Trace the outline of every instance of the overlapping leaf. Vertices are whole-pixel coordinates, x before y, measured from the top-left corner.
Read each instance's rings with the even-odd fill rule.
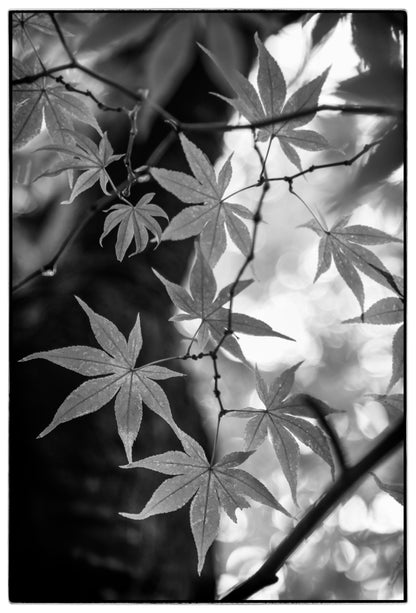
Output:
[[[142,346],[142,339],[139,313],[127,341],[112,322],[94,312],[85,302],[78,298],[78,302],[87,315],[93,332],[101,349],[85,346],[72,346],[32,354],[22,359],[23,362],[39,358],[44,359],[91,378],[77,388],[66,398],[57,411],[51,423],[38,437],[43,437],[59,425],[63,423],[98,410],[115,397],[115,413],[119,435],[123,443],[128,461],[132,462],[132,446],[138,434],[142,417],[142,403],[146,404],[150,409],[161,417],[178,433],[178,429],[171,414],[169,402],[163,390],[155,381],[183,375],[157,365],[147,365],[136,368],[135,365]]]
[[[285,514],[291,516],[261,482],[244,470],[238,468],[253,452],[232,452],[213,465],[209,463],[203,450],[197,442],[187,436],[182,441],[185,452],[173,451],[149,457],[131,464],[125,468],[141,468],[150,469],[171,476],[158,487],[144,508],[140,513],[120,513],[125,517],[136,520],[142,520],[154,515],[175,511],[183,506],[192,498],[190,513],[190,524],[198,555],[198,572],[201,573],[207,551],[217,537],[221,507],[235,523],[237,509],[249,507],[248,498],[269,506]]]
[[[340,275],[356,297],[362,310],[364,310],[364,287],[358,271],[363,273],[373,280],[389,289],[393,289],[401,297],[401,289],[398,279],[392,275],[376,255],[362,245],[375,245],[402,241],[372,227],[357,225],[346,226],[350,217],[345,217],[331,227],[330,231],[325,231],[314,219],[303,226],[315,231],[321,238],[319,245],[318,264],[314,282],[325,272],[329,269],[333,260]]]
[[[342,323],[365,323],[381,325],[390,325],[399,323],[403,321],[403,301],[399,298],[393,297],[389,297],[380,300],[373,305],[365,312],[360,316],[346,320]]]
[[[258,50],[258,58],[259,66],[257,80],[259,94],[247,78],[237,71],[229,68],[225,69],[214,55],[208,50],[201,46],[205,52],[219,68],[238,97],[232,99],[216,94],[230,104],[251,123],[260,121],[281,115],[292,114],[313,109],[317,106],[323,85],[329,72],[329,68],[310,82],[302,86],[286,100],[287,90],[284,76],[276,60],[272,57],[256,34],[255,39]],[[266,140],[270,138],[277,138],[285,154],[291,162],[301,171],[301,162],[295,147],[310,151],[316,151],[328,148],[328,144],[325,138],[314,130],[297,129],[311,121],[315,115],[314,111],[301,117],[283,121],[272,125],[263,127],[259,132],[259,140]]]
[[[101,134],[101,130],[89,107],[81,100],[79,95],[70,93],[63,84],[58,84],[52,78],[45,77],[39,79],[32,83],[13,86],[13,147],[18,149],[24,146],[40,132],[44,124],[53,142],[63,146],[72,145],[73,137],[69,131],[74,129],[74,120],[85,123],[93,127]],[[32,74],[36,71],[33,66],[23,63],[13,58],[13,79],[19,79]]]
[[[231,156],[226,160],[217,178],[213,167],[204,153],[194,144],[181,133],[180,138],[183,150],[194,176],[180,172],[156,168],[151,169],[151,174],[160,185],[168,191],[172,193],[184,203],[198,205],[186,208],[174,217],[162,235],[162,240],[181,240],[192,236],[199,235],[203,252],[212,266],[216,264],[226,249],[227,240],[225,230],[226,228],[231,239],[244,255],[248,255],[251,245],[251,239],[247,227],[241,219],[252,219],[252,213],[245,207],[238,204],[223,202],[223,195],[232,177]]]
[[[373,472],[372,475],[377,484],[379,488],[387,493],[395,499],[399,504],[404,505],[404,491],[403,484],[391,484],[383,482],[381,479],[379,479]]]
[[[403,394],[397,394],[383,395],[375,394],[371,396],[377,401],[382,404],[386,411],[391,421],[395,421],[401,417],[403,417]]]
[[[255,450],[261,445],[269,433],[277,457],[290,487],[293,499],[296,503],[297,483],[297,478],[299,466],[299,448],[297,439],[307,446],[330,466],[333,477],[334,472],[334,465],[328,440],[323,430],[309,420],[316,418],[309,402],[310,395],[302,394],[287,397],[293,385],[296,371],[301,363],[299,363],[286,370],[269,385],[264,380],[256,368],[256,390],[261,400],[265,406],[265,410],[257,410],[251,407],[231,413],[234,417],[249,418],[245,431],[245,442],[248,450]],[[321,415],[325,416],[338,412],[321,401],[313,398],[313,402],[319,405]]]
[[[404,375],[404,327],[403,325],[398,328],[393,338],[392,349],[392,375],[388,387],[389,391]]]
[[[116,204],[108,209],[109,213],[105,220],[103,232],[100,238],[100,243],[102,246],[102,240],[118,225],[117,239],[115,248],[117,259],[122,261],[130,244],[134,240],[136,248],[130,257],[141,252],[146,248],[149,238],[149,231],[153,234],[158,244],[162,233],[161,227],[154,217],[163,217],[168,219],[167,214],[158,206],[151,201],[155,194],[149,193],[143,196],[135,206],[121,203]]]
[[[201,248],[196,243],[196,259],[190,274],[190,292],[180,286],[169,281],[157,272],[153,271],[164,285],[172,301],[183,313],[173,316],[171,320],[178,321],[202,319],[196,337],[199,341],[203,350],[209,343],[216,345],[222,338],[225,330],[228,326],[229,310],[222,307],[230,300],[230,290],[233,284],[226,286],[217,294],[217,286],[212,270],[202,252]],[[273,330],[268,324],[244,314],[232,313],[232,325],[233,331],[258,336],[270,336],[283,338],[287,340],[294,340],[287,336]],[[228,334],[221,346],[236,357],[245,361],[244,355],[236,339]],[[235,296],[251,284],[252,279],[238,282],[234,294]]]
[[[69,200],[64,202],[64,204],[72,203],[75,198],[91,187],[98,181],[103,192],[108,195],[107,186],[109,179],[106,168],[111,163],[123,157],[123,155],[113,155],[113,150],[105,132],[97,146],[89,137],[65,128],[64,133],[69,135],[72,139],[72,143],[64,145],[51,145],[43,147],[40,150],[56,152],[60,155],[62,159],[58,159],[53,166],[39,175],[37,179],[41,177],[55,176],[66,171],[81,171],[81,173],[73,186]]]

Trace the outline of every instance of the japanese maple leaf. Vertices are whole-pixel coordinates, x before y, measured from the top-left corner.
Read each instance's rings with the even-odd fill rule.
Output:
[[[51,78],[43,77],[29,84],[25,83],[13,86],[13,147],[18,150],[39,134],[44,124],[54,144],[67,145],[73,144],[73,138],[69,131],[74,129],[74,120],[85,123],[95,128],[100,135],[102,132],[90,108],[81,100],[79,95],[69,93],[64,84],[59,84]],[[30,63],[23,63],[13,58],[13,79],[18,79],[28,76],[36,72],[36,67]]]
[[[365,312],[360,316],[346,320],[342,323],[364,323],[380,325],[391,325],[403,322],[404,312],[404,299],[396,297],[388,297],[380,300],[373,305]],[[399,327],[394,336],[392,344],[392,375],[388,387],[388,391],[403,377],[404,363],[404,325]],[[395,284],[400,288],[400,280],[393,277]]]
[[[269,432],[272,444],[285,476],[290,486],[293,499],[296,503],[297,479],[299,464],[299,448],[296,438],[309,447],[314,453],[318,455],[330,466],[333,477],[334,472],[334,465],[328,440],[321,427],[313,424],[309,420],[317,417],[313,411],[309,402],[310,395],[302,394],[287,397],[293,385],[296,371],[302,362],[286,370],[268,386],[256,368],[256,390],[261,400],[265,406],[265,410],[257,410],[251,407],[233,412],[232,416],[244,418],[249,418],[245,431],[245,442],[248,450],[255,450],[262,444]],[[338,412],[321,401],[313,398],[313,402],[318,404],[323,416]]]
[[[255,40],[258,50],[258,58],[259,66],[257,80],[259,94],[249,80],[236,70],[224,68],[214,54],[200,45],[203,50],[218,67],[233,90],[237,94],[237,98],[230,99],[218,94],[215,94],[231,105],[251,123],[282,115],[290,114],[315,108],[318,104],[319,97],[324,83],[329,72],[329,68],[317,77],[297,90],[286,100],[287,90],[284,76],[278,64],[265,47],[259,37],[255,33]],[[297,129],[311,122],[316,113],[312,111],[310,114],[294,119],[287,120],[261,128],[258,135],[259,140],[263,141],[269,138],[277,138],[283,151],[288,158],[298,169],[302,170],[300,158],[294,147],[312,151],[322,150],[329,147],[325,138],[314,130]]]
[[[344,321],[343,323],[364,323],[380,325],[390,325],[400,323],[403,321],[404,309],[403,299],[395,297],[388,297],[380,300],[374,304],[366,311],[359,316]]]
[[[333,260],[340,275],[356,297],[362,310],[364,310],[364,287],[358,271],[363,273],[376,282],[394,291],[401,297],[400,280],[391,274],[377,256],[363,245],[375,245],[402,241],[383,232],[371,227],[360,225],[346,226],[351,216],[346,216],[336,223],[329,231],[324,230],[314,219],[300,227],[306,227],[316,232],[321,238],[319,245],[318,267],[314,281],[318,279],[322,274],[328,270]]]
[[[213,167],[204,153],[194,144],[181,133],[180,138],[184,153],[194,176],[180,172],[156,168],[151,168],[151,175],[165,189],[187,204],[204,203],[196,206],[187,207],[172,219],[162,236],[162,240],[180,240],[193,236],[199,235],[203,252],[212,266],[216,264],[225,251],[227,242],[225,228],[231,239],[241,252],[247,256],[250,250],[251,242],[250,234],[247,227],[240,218],[252,219],[252,213],[245,207],[238,204],[225,202],[223,195],[232,177],[231,155],[226,161],[221,169],[217,178]]]
[[[116,204],[108,209],[109,213],[105,220],[103,232],[99,241],[101,245],[104,238],[110,232],[118,225],[117,239],[115,249],[118,261],[122,261],[130,244],[134,239],[136,250],[132,253],[130,257],[143,251],[146,247],[148,243],[148,232],[150,231],[156,239],[157,243],[160,241],[162,230],[155,217],[159,216],[168,219],[167,214],[158,206],[151,201],[155,194],[149,193],[143,196],[135,206],[121,203]]]
[[[383,406],[388,416],[391,421],[395,421],[402,417],[404,413],[404,398],[403,394],[372,394],[371,396]]]
[[[201,248],[196,243],[196,258],[190,274],[190,291],[166,279],[155,270],[156,275],[164,285],[172,301],[180,310],[185,312],[171,317],[171,321],[178,321],[202,319],[196,336],[200,342],[203,351],[209,342],[217,345],[223,336],[224,330],[228,328],[229,310],[222,307],[230,300],[230,290],[233,284],[229,284],[217,293],[217,287],[213,272],[202,252]],[[290,340],[294,339],[273,330],[268,324],[246,315],[232,312],[232,325],[233,331],[258,336],[272,336]],[[246,361],[238,342],[233,336],[227,335],[221,347],[240,359]],[[234,294],[238,294],[251,284],[252,280],[238,281]]]
[[[237,467],[250,457],[253,452],[232,452],[214,464],[209,462],[201,446],[189,436],[181,440],[185,452],[173,451],[149,457],[131,464],[125,468],[146,468],[171,476],[158,487],[144,508],[140,513],[120,513],[125,517],[136,520],[142,520],[154,515],[175,511],[183,506],[192,498],[190,510],[190,524],[198,555],[198,574],[202,571],[206,554],[216,537],[219,529],[220,508],[236,523],[236,510],[250,507],[246,499],[249,498],[278,510],[290,517],[290,515],[261,482],[247,472]]]
[[[387,483],[378,478],[376,474],[371,473],[379,488],[394,498],[399,504],[404,505],[404,489],[403,484],[397,483]]]
[[[44,359],[91,378],[73,391],[64,401],[58,409],[51,423],[38,437],[44,437],[60,424],[96,411],[100,409],[116,396],[114,408],[119,435],[123,443],[128,461],[132,461],[132,446],[138,434],[142,418],[142,406],[143,402],[170,425],[176,433],[178,430],[171,413],[169,402],[163,390],[155,381],[184,375],[154,364],[135,367],[142,345],[142,339],[139,313],[127,341],[112,322],[94,312],[81,298],[76,297],[79,304],[88,316],[91,327],[97,341],[102,349],[85,346],[72,346],[32,354],[22,359],[23,362],[39,358]]]
[[[69,200],[62,203],[69,204],[79,195],[91,187],[98,181],[102,190],[106,195],[111,195],[107,190],[107,184],[110,179],[105,167],[124,156],[122,154],[113,156],[113,150],[108,140],[106,132],[104,133],[98,146],[88,137],[72,130],[64,130],[64,132],[69,134],[73,139],[73,144],[65,145],[49,145],[38,149],[56,152],[64,159],[58,159],[53,166],[39,175],[35,180],[41,177],[48,176],[55,176],[63,172],[77,170],[82,172],[73,186]]]

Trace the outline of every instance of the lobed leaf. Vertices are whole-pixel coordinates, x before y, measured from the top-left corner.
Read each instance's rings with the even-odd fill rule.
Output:
[[[142,417],[142,406],[143,402],[154,412],[164,419],[181,439],[185,436],[173,420],[168,400],[162,389],[154,380],[161,380],[184,375],[153,363],[135,369],[135,365],[142,346],[142,339],[139,314],[130,333],[127,341],[114,324],[106,318],[95,313],[84,301],[76,299],[88,317],[93,332],[102,349],[82,346],[75,346],[35,353],[22,359],[23,362],[38,358],[44,359],[89,377],[98,377],[85,382],[72,392],[62,403],[48,427],[38,437],[43,437],[60,424],[100,409],[116,396],[114,407],[118,432],[124,446],[128,461],[132,463],[132,448],[140,428]]]
[[[363,323],[389,325],[399,323],[403,321],[403,303],[401,299],[394,297],[388,297],[380,300],[369,308],[369,309],[360,316],[346,320],[342,323]]]

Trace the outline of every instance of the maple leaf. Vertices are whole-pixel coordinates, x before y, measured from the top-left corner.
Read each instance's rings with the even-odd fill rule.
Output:
[[[135,206],[121,203],[117,203],[107,210],[108,214],[105,220],[103,232],[99,241],[101,246],[104,238],[118,225],[117,239],[115,249],[118,261],[122,261],[131,242],[135,240],[136,250],[129,256],[131,257],[143,251],[146,247],[148,243],[148,232],[152,232],[158,244],[160,241],[162,230],[159,224],[154,218],[158,216],[168,219],[167,214],[158,206],[151,201],[155,194],[149,193],[143,196]]]
[[[403,417],[403,394],[395,394],[385,395],[373,394],[372,397],[383,406],[387,413],[390,420],[395,421],[401,417]]]
[[[218,94],[216,95],[231,105],[251,123],[282,115],[295,113],[301,111],[312,109],[317,106],[323,85],[329,72],[329,67],[320,75],[297,90],[286,100],[287,90],[284,76],[277,62],[267,50],[256,33],[255,40],[258,50],[258,60],[259,66],[257,80],[259,94],[247,78],[236,70],[223,67],[214,54],[204,47],[199,45],[217,66],[236,94],[237,98],[230,99]],[[284,153],[288,158],[298,169],[302,170],[301,162],[295,147],[310,151],[319,151],[329,147],[325,138],[314,130],[296,129],[311,122],[316,113],[312,111],[309,115],[289,120],[261,128],[258,134],[259,141],[277,138]]]
[[[91,139],[86,136],[71,130],[64,130],[64,132],[69,134],[73,139],[73,143],[61,146],[59,145],[50,145],[42,147],[38,151],[45,150],[59,153],[63,160],[57,160],[53,166],[36,177],[36,180],[42,177],[55,176],[63,172],[77,170],[82,172],[73,186],[71,192],[69,200],[62,202],[66,204],[72,203],[75,198],[91,187],[98,181],[102,190],[106,195],[111,195],[107,190],[107,184],[109,180],[109,175],[107,174],[106,167],[113,162],[120,159],[124,154],[113,155],[113,150],[105,132],[99,143],[98,147]]]
[[[375,473],[371,473],[379,488],[386,492],[396,500],[399,504],[404,505],[404,491],[403,484],[392,484],[386,483],[379,479]]]
[[[388,387],[388,392],[404,375],[404,327],[405,326],[401,325],[396,332],[393,338],[392,347],[392,362],[393,360],[392,375]]]
[[[402,322],[404,313],[403,309],[404,307],[402,299],[394,297],[389,297],[380,300],[373,305],[365,312],[360,316],[346,320],[341,323],[362,323],[390,325]]]
[[[312,410],[309,401],[310,395],[302,394],[287,397],[293,385],[296,371],[302,362],[299,363],[286,370],[269,385],[264,380],[257,369],[255,369],[257,393],[265,406],[265,410],[259,410],[249,407],[232,413],[232,417],[249,418],[245,430],[245,443],[248,450],[255,450],[262,444],[269,432],[275,452],[290,487],[293,499],[297,505],[297,477],[299,466],[299,447],[296,439],[298,439],[326,462],[331,468],[332,478],[334,474],[334,465],[327,437],[321,428],[307,420],[316,418],[316,414]],[[322,415],[326,416],[338,412],[321,401],[313,398],[313,402],[318,404]]]
[[[232,452],[214,464],[209,463],[201,446],[187,435],[182,441],[185,452],[173,451],[149,457],[126,466],[125,468],[144,468],[172,476],[160,485],[140,513],[120,513],[125,517],[136,520],[142,520],[154,515],[175,511],[183,506],[192,498],[190,513],[190,524],[198,555],[198,574],[202,571],[206,554],[216,537],[219,529],[220,508],[236,523],[236,510],[250,507],[246,499],[249,498],[278,510],[286,515],[291,516],[262,483],[246,471],[236,467],[248,459],[253,452]]]
[[[142,345],[142,339],[139,313],[127,341],[112,322],[96,313],[77,296],[77,301],[88,317],[92,330],[101,349],[85,346],[73,346],[35,353],[23,358],[21,362],[41,358],[88,377],[94,377],[80,385],[62,403],[49,426],[40,433],[39,438],[48,434],[59,425],[76,418],[99,410],[116,396],[114,408],[119,435],[123,443],[128,461],[132,462],[132,446],[138,434],[142,418],[142,403],[146,404],[150,409],[165,420],[176,433],[178,430],[171,413],[169,402],[163,390],[155,381],[184,375],[154,364],[135,367]]]
[[[364,289],[362,281],[357,271],[361,272],[373,280],[389,289],[393,289],[398,295],[402,295],[398,278],[392,275],[376,255],[361,245],[374,245],[402,241],[381,231],[371,227],[360,225],[347,226],[350,217],[346,216],[336,223],[328,232],[314,220],[300,226],[308,228],[316,232],[321,238],[319,245],[318,264],[314,282],[331,266],[332,258],[340,275],[356,297],[363,312],[364,309]]]
[[[74,127],[74,120],[85,123],[93,127],[101,135],[102,131],[89,107],[78,96],[68,92],[64,85],[56,83],[52,78],[44,77],[32,83],[13,86],[13,132],[12,139],[14,148],[18,149],[24,146],[40,132],[44,124],[53,142],[63,145],[69,145],[73,143],[73,138],[70,132]],[[13,59],[13,79],[19,79],[34,73],[33,67],[29,64]]]
[[[228,326],[229,310],[222,307],[230,300],[230,290],[233,284],[229,284],[217,293],[217,287],[213,272],[202,252],[200,246],[196,243],[196,258],[190,274],[190,288],[189,292],[182,287],[167,280],[154,269],[155,274],[163,284],[172,301],[183,313],[171,317],[170,321],[178,321],[202,319],[196,336],[199,340],[203,350],[209,342],[217,345],[223,337],[224,331]],[[293,340],[289,337],[273,330],[268,324],[244,314],[232,313],[232,331],[258,336],[270,336]],[[221,347],[239,359],[246,361],[238,342],[233,336],[227,335]],[[238,281],[234,294],[238,294],[251,284],[252,280]]]
[[[217,178],[213,167],[204,153],[181,133],[180,138],[183,150],[194,176],[180,172],[156,168],[152,168],[150,172],[153,177],[163,188],[172,193],[183,202],[190,204],[203,203],[196,206],[187,207],[172,219],[162,236],[162,240],[181,240],[192,236],[199,235],[202,249],[210,264],[214,266],[223,254],[227,246],[226,228],[232,241],[244,255],[248,256],[251,246],[251,240],[249,230],[241,219],[252,219],[252,213],[245,207],[238,204],[225,202],[223,196],[232,176],[231,155],[226,161],[221,169]]]

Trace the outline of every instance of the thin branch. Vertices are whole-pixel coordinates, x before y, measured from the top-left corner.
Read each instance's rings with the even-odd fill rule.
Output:
[[[241,124],[235,125],[222,122],[198,123],[189,123],[176,120],[176,129],[180,131],[197,132],[217,131],[226,132],[264,127],[306,117],[321,112],[340,112],[344,114],[361,115],[376,115],[384,117],[394,117],[399,118],[403,116],[403,110],[396,108],[378,105],[331,105],[325,104],[310,108],[283,114],[275,116],[247,124]]]
[[[130,125],[129,136],[127,148],[126,153],[124,157],[124,162],[127,172],[127,176],[129,183],[124,192],[126,196],[129,196],[131,188],[137,180],[137,178],[133,170],[131,160],[132,153],[133,149],[134,141],[137,135],[137,115],[140,109],[140,105],[135,105],[132,110],[128,114]]]
[[[336,162],[331,162],[323,164],[314,164],[306,169],[292,175],[288,176],[279,177],[273,178],[269,178],[269,182],[284,181],[290,184],[296,179],[300,177],[314,172],[318,170],[329,168],[333,168],[343,166],[350,166],[356,161],[368,152],[373,148],[381,143],[381,139],[368,144],[366,144],[359,153],[348,159]]]
[[[345,499],[346,494],[354,487],[358,486],[361,480],[381,462],[389,456],[403,442],[405,434],[405,423],[402,419],[401,422],[386,434],[381,436],[379,441],[367,455],[355,465],[347,469],[317,503],[311,508],[290,533],[269,556],[261,567],[251,576],[243,582],[230,590],[226,595],[219,599],[223,602],[239,602],[248,598],[263,588],[276,582],[276,574],[287,561],[292,554],[333,510],[335,506]]]
[[[209,354],[211,358],[213,366],[214,374],[213,378],[214,380],[214,387],[213,392],[219,406],[219,412],[218,412],[216,429],[210,463],[211,467],[214,462],[216,453],[219,434],[220,425],[222,417],[228,412],[224,408],[221,396],[221,392],[219,388],[218,382],[221,377],[219,371],[217,361],[219,356],[213,351]]]
[[[12,293],[20,289],[30,282],[39,277],[48,275],[48,271],[55,270],[56,265],[73,242],[94,216],[108,205],[115,199],[116,195],[113,194],[109,196],[103,196],[90,206],[89,211],[83,220],[78,224],[72,228],[52,258],[45,264],[25,277],[12,287]],[[149,157],[144,166],[135,170],[136,175],[140,172],[146,171],[150,161],[152,158],[154,164],[157,160],[157,156],[162,157],[173,141],[165,137],[155,150]],[[127,179],[118,186],[118,190],[121,191],[129,184]]]
[[[76,63],[76,59],[73,53],[69,47],[63,33],[61,28],[53,12],[48,13],[52,21],[59,38],[70,60],[74,63]]]
[[[227,328],[224,332],[223,336],[218,343],[214,350],[215,354],[217,354],[228,335],[233,334],[232,325],[232,310],[235,293],[238,284],[241,278],[251,261],[253,261],[258,230],[258,227],[261,220],[261,211],[266,194],[270,188],[265,167],[264,159],[256,143],[253,144],[261,162],[262,174],[260,177],[260,183],[263,179],[262,187],[262,191],[255,211],[253,217],[253,222],[254,226],[253,231],[250,249],[230,289],[229,294],[230,298],[229,303],[228,319]]]
[[[27,75],[24,77],[12,80],[12,86],[16,86],[26,84],[30,84],[35,82],[41,78],[50,76],[54,74],[54,73],[76,68],[76,64],[72,61],[51,68],[40,71],[31,75]]]
[[[111,111],[120,113],[121,112],[125,112],[125,109],[122,107],[114,107],[107,105],[102,102],[89,90],[83,90],[76,87],[64,80],[62,75],[56,76],[50,75],[50,78],[54,79],[57,82],[65,86],[65,88],[69,91],[88,97],[94,101],[99,109],[103,111]]]

